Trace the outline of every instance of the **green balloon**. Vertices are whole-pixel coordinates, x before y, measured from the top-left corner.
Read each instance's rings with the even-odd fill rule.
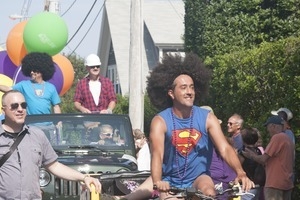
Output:
[[[25,47],[28,53],[31,52],[42,52],[47,53],[52,56],[60,52],[65,46],[67,42],[68,36],[68,31],[67,26],[63,19],[55,13],[47,12],[42,12],[37,14],[30,18],[24,28],[23,37]]]

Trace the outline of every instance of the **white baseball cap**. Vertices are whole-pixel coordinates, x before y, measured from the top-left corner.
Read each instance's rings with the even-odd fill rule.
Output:
[[[271,111],[272,116],[273,115],[277,115],[279,114],[277,113],[282,111],[286,113],[287,115],[287,121],[291,120],[293,118],[293,114],[292,113],[289,109],[285,108],[281,108],[276,111]]]

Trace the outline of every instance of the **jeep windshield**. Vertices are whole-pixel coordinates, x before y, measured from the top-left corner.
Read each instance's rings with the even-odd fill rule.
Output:
[[[60,114],[38,115],[28,115],[26,118],[26,125],[38,127],[43,130],[53,147],[58,153],[75,152],[96,152],[116,152],[121,151],[126,153],[135,157],[135,152],[131,126],[129,118],[127,115],[104,114]]]

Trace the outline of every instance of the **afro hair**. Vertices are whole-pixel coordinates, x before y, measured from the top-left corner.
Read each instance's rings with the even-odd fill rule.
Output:
[[[54,63],[51,56],[46,53],[35,52],[31,52],[24,57],[22,61],[22,69],[21,67],[22,72],[25,76],[30,77],[32,71],[41,73],[44,81],[46,81],[50,80],[55,72],[55,68]]]
[[[211,78],[211,70],[205,67],[203,63],[197,55],[192,53],[188,53],[184,58],[178,55],[173,56],[168,54],[164,55],[162,62],[157,65],[150,74],[150,75],[147,79],[147,92],[149,96],[151,102],[157,109],[162,110],[172,106],[173,104],[172,99],[168,95],[168,91],[174,87],[173,83],[176,78],[181,74],[185,74],[189,76],[193,79],[195,90],[195,103],[196,105],[208,95],[209,85]]]

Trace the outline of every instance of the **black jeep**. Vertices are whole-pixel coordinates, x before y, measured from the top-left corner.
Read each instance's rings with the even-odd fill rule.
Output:
[[[137,171],[136,155],[130,119],[127,115],[105,114],[79,114],[60,114],[38,115],[28,115],[25,122],[31,126],[37,126],[41,128],[47,136],[58,156],[58,161],[66,165],[83,173],[98,177],[101,175],[107,175],[111,173]],[[76,182],[66,181],[52,175],[44,169],[40,170],[40,184],[43,195],[43,199],[78,199],[83,189],[80,183]],[[103,139],[100,135],[100,127],[105,124],[112,127],[112,133],[104,133],[110,134],[108,138]]]

